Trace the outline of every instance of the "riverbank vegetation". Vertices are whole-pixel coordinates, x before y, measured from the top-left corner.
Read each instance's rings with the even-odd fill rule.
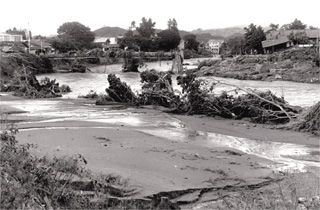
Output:
[[[0,208],[3,209],[107,209],[159,209],[167,208],[174,209],[179,209],[178,205],[172,203],[168,200],[163,200],[159,197],[147,199],[133,199],[129,198],[136,193],[135,189],[129,185],[128,181],[120,177],[111,174],[103,175],[92,174],[89,170],[85,169],[87,162],[85,158],[80,154],[70,157],[39,157],[32,155],[31,150],[37,147],[31,144],[23,145],[19,144],[15,136],[18,131],[14,125],[10,124],[3,124],[0,131],[1,151],[0,155],[1,183],[1,191]]]
[[[60,85],[54,80],[50,80],[48,77],[39,82],[35,76],[35,74],[52,72],[52,67],[51,62],[44,58],[34,55],[27,53],[11,53],[9,54],[0,54],[1,58],[0,66],[1,70],[0,91],[5,92],[14,92],[14,95],[26,98],[48,98],[61,97],[62,93],[70,92],[71,90],[69,86],[65,85]]]

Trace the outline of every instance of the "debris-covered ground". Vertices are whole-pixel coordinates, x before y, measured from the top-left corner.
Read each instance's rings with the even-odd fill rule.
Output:
[[[223,92],[220,96],[213,96],[214,84],[206,84],[206,80],[198,79],[194,73],[190,72],[177,77],[178,83],[182,88],[182,94],[178,94],[173,91],[171,76],[171,72],[161,72],[159,73],[153,70],[140,73],[142,85],[142,89],[141,93],[137,95],[133,93],[129,87],[114,75],[108,75],[109,86],[106,91],[112,100],[119,102],[129,102],[138,105],[159,105],[170,109],[170,112],[175,113],[201,114],[209,116],[216,116],[233,119],[238,119],[249,118],[252,122],[259,123],[281,124],[286,123],[293,119],[296,119],[301,110],[299,107],[290,106],[284,99],[276,96],[269,91],[265,92],[258,92],[251,90],[239,89],[247,92],[243,95],[235,96]]]
[[[49,98],[60,97],[62,93],[70,92],[71,90],[69,86],[65,85],[60,86],[55,80],[50,80],[48,77],[39,82],[35,76],[36,74],[53,72],[51,63],[48,59],[31,54],[25,53],[19,52],[21,53],[0,53],[1,58],[0,63],[1,72],[0,83],[0,91],[5,92],[9,92],[13,91],[14,95],[26,98]]]
[[[198,67],[198,74],[205,76],[214,76],[232,78],[243,80],[263,80],[270,81],[279,80],[312,83],[320,83],[320,75],[319,60],[315,49],[301,49],[291,49],[273,54],[263,55],[240,55],[233,58],[228,58],[224,60],[219,60],[211,61],[209,60],[201,62]]]
[[[301,115],[298,120],[299,121],[293,122],[291,125],[287,126],[291,129],[300,131],[305,132],[310,132],[314,134],[315,135],[320,136],[320,102],[318,102],[318,103],[311,107],[302,114]]]

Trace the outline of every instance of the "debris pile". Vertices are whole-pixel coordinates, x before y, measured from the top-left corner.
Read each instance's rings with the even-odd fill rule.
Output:
[[[277,97],[269,91],[265,92],[259,92],[251,90],[247,90],[236,87],[235,88],[247,93],[236,97],[223,93],[219,96],[214,96],[212,92],[215,84],[209,84],[206,80],[198,79],[196,75],[191,71],[177,77],[178,83],[182,88],[182,94],[176,95],[172,88],[171,74],[167,72],[156,72],[154,69],[140,74],[142,84],[142,93],[136,96],[128,85],[112,74],[108,75],[109,88],[106,89],[109,98],[116,102],[131,103],[138,105],[157,105],[170,108],[170,112],[175,113],[201,114],[209,116],[219,116],[225,118],[239,119],[248,118],[253,122],[258,123],[281,124],[286,123],[296,118],[301,110],[300,108],[291,106],[282,98]]]
[[[13,53],[1,54],[1,59],[0,66],[1,70],[0,91],[8,92],[9,91],[13,91],[14,95],[27,98],[47,98],[60,97],[62,93],[69,92],[71,91],[70,87],[66,85],[59,86],[59,84],[55,80],[51,80],[47,78],[40,82],[36,79],[35,74],[52,72],[52,64],[48,59],[37,56],[32,54],[20,52],[21,53]]]
[[[30,72],[34,74],[46,73],[50,73],[53,72],[52,68],[52,64],[49,59],[32,54],[28,53],[24,53],[20,52],[21,53],[2,53],[0,54],[1,58],[0,60],[1,76],[1,80],[9,79],[13,76],[15,71],[21,72],[26,70],[25,69],[25,68]]]
[[[118,102],[127,103],[135,103],[137,99],[137,97],[132,91],[130,87],[125,82],[121,82],[120,78],[118,78],[113,74],[109,74],[108,76],[109,88],[106,89],[106,91],[111,99],[114,101]]]
[[[320,100],[318,103],[311,107],[305,112],[301,115],[301,117],[298,122],[295,122],[289,126],[289,128],[294,130],[306,132],[310,132],[314,134],[315,135],[320,136]]]
[[[211,67],[218,63],[220,61],[218,60],[213,60],[208,59],[201,61],[198,66],[198,70],[200,70],[203,66],[207,67]]]
[[[56,83],[56,80],[50,80],[50,79],[46,77],[42,80],[39,82],[33,74],[16,74],[11,81],[4,84],[1,84],[1,91],[7,92],[9,91],[13,91],[14,93],[13,95],[26,98],[50,98],[61,97],[63,92],[64,93],[71,92],[71,90],[69,86],[65,85],[59,86],[59,83]]]
[[[142,92],[139,96],[139,98],[138,103],[142,105],[159,105],[164,107],[171,108],[176,107],[180,100],[179,101],[179,96],[175,96],[172,86],[171,72],[156,72],[153,68],[152,70],[148,70],[143,72],[140,74],[142,86]]]
[[[293,49],[287,50],[272,54],[269,56],[269,60],[276,61],[280,61],[289,60],[287,59],[294,61],[305,61],[309,60],[310,61],[314,59],[317,54],[316,49],[314,48],[295,48]]]
[[[290,49],[272,54],[262,55],[240,55],[233,58],[230,58],[219,61],[214,60],[210,61],[204,61],[199,64],[197,74],[203,76],[214,76],[238,79],[241,80],[263,80],[270,81],[279,80],[300,82],[313,83],[320,83],[319,75],[320,73],[320,69],[316,66],[319,66],[319,58],[314,48],[298,48],[296,49]]]
[[[217,97],[209,93],[214,89],[214,84],[208,87],[208,84],[203,80],[197,79],[195,75],[191,73],[192,74],[186,74],[178,78],[178,83],[183,89],[183,91],[186,95],[185,106],[182,108],[187,109],[188,114],[204,114],[210,116],[220,116],[220,117],[237,119],[250,118],[252,122],[261,123],[281,124],[289,122],[292,118],[296,118],[301,109],[294,107],[287,104],[285,100],[276,96],[269,91],[265,92],[245,91],[248,93],[237,97],[223,93]],[[182,112],[182,110],[178,110],[178,112]]]

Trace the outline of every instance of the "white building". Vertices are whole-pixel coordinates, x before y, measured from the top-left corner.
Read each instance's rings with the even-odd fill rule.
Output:
[[[23,40],[22,35],[14,35],[5,33],[1,33],[0,31],[0,42],[6,42],[4,41],[13,42],[22,42]]]
[[[119,47],[118,42],[118,37],[96,37],[94,41],[94,43],[98,44],[102,44],[101,45],[103,49],[103,50],[107,50],[111,48],[117,48]]]
[[[218,39],[212,39],[208,41],[207,44],[207,49],[211,50],[214,53],[219,54],[219,51],[221,44],[225,41],[221,39],[222,40]]]

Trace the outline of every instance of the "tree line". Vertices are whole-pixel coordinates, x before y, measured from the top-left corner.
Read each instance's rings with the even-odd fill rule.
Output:
[[[155,28],[156,22],[153,22],[151,18],[148,19],[143,17],[138,27],[133,20],[127,31],[122,38],[118,39],[119,48],[123,49],[147,51],[170,51],[176,49],[180,43],[181,38],[179,33],[178,24],[174,18],[168,20],[167,29],[161,31],[157,33]],[[68,22],[61,25],[57,30],[58,36],[49,40],[53,48],[57,49],[60,52],[67,52],[73,50],[83,50],[97,47],[93,43],[95,35],[89,28],[77,22]],[[185,43],[185,48],[190,49],[197,50],[199,44],[196,40],[196,35],[188,35],[184,37]]]
[[[239,35],[228,39],[222,44],[221,49],[221,54],[228,54],[232,55],[239,54],[248,54],[255,53],[260,54],[264,53],[262,45],[262,41],[266,40],[267,34],[280,30],[303,30],[307,29],[307,25],[300,20],[296,19],[294,21],[288,24],[284,24],[280,28],[278,24],[271,23],[268,30],[266,32],[261,26],[257,26],[252,23],[247,27],[244,28],[244,35]],[[304,31],[294,33],[292,32],[288,35],[288,39],[295,44],[304,44],[308,43],[308,37]],[[316,29],[318,28],[309,25],[309,29]]]
[[[198,53],[199,43],[195,34],[189,34],[182,37],[180,36],[177,22],[174,18],[167,21],[167,29],[161,31],[157,33],[155,28],[156,22],[153,22],[151,18],[148,19],[143,17],[138,27],[133,20],[127,31],[123,37],[119,39],[118,43],[120,48],[123,49],[147,51],[170,51],[176,49],[180,43],[180,40],[183,39],[185,44],[185,49]],[[279,30],[293,30],[306,29],[308,26],[296,18],[292,23],[282,25],[280,28],[278,24],[271,23],[268,30],[266,32],[261,26],[257,26],[253,23],[243,29],[245,33],[228,39],[222,44],[220,52],[223,54],[246,54],[255,53],[259,54],[263,53],[262,41],[266,40],[266,34]],[[57,30],[58,36],[50,39],[40,36],[33,37],[43,39],[44,39],[52,44],[52,47],[63,53],[74,50],[82,50],[91,49],[97,47],[93,42],[95,38],[95,35],[90,28],[78,22],[65,22]],[[303,44],[308,42],[305,32],[291,33],[288,37],[294,44]],[[21,34],[25,40],[25,30],[18,30],[15,28],[5,31],[10,34]],[[310,29],[316,29],[315,27],[309,26]]]

